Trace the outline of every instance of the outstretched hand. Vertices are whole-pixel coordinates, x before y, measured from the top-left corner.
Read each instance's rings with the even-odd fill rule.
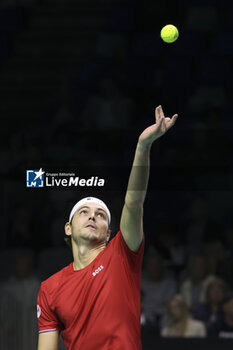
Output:
[[[155,108],[155,123],[144,130],[139,137],[139,143],[146,146],[150,145],[157,139],[167,132],[175,123],[177,119],[178,115],[179,114],[175,114],[170,118],[164,116],[163,110],[161,105],[159,105],[159,106]]]

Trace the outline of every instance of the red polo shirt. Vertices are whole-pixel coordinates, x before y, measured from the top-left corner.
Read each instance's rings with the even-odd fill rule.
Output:
[[[89,265],[82,269],[74,271],[72,263],[46,280],[42,282],[38,297],[38,318],[39,332],[62,331],[62,336],[67,350],[141,350],[140,323],[141,266],[143,257],[144,245],[144,239],[137,253],[132,252],[126,244],[120,231]]]

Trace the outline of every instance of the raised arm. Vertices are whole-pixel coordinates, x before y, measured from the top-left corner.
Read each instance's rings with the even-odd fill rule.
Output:
[[[152,143],[161,136],[175,124],[178,115],[174,114],[172,118],[165,118],[161,105],[155,108],[155,123],[144,130],[139,137],[132,167],[128,183],[127,192],[126,191],[125,201],[121,217],[120,226],[122,234],[126,243],[131,250],[135,252],[139,249],[143,236],[143,206],[146,194],[149,177],[150,163],[150,151]]]

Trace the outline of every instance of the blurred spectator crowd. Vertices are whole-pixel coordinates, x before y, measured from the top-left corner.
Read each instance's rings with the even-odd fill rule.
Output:
[[[35,315],[36,298],[41,281],[69,263],[73,256],[64,243],[64,227],[71,205],[87,193],[68,191],[25,191],[25,170],[34,168],[58,166],[65,172],[67,167],[93,166],[113,167],[128,166],[132,163],[134,149],[139,132],[154,121],[154,107],[162,103],[166,115],[179,114],[178,124],[153,147],[151,164],[162,168],[183,167],[203,175],[201,185],[186,184],[185,190],[151,191],[145,204],[145,225],[146,247],[142,278],[142,312],[141,319],[143,342],[158,337],[233,337],[233,258],[232,165],[233,127],[232,118],[233,6],[230,1],[184,1],[160,3],[153,1],[58,1],[56,7],[52,0],[2,0],[0,4],[0,77],[2,82],[0,98],[1,128],[1,189],[3,201],[1,213],[2,228],[0,254],[1,269],[0,274],[0,348],[5,350],[34,349],[37,337],[37,325]],[[117,233],[123,196],[119,191],[104,193],[113,214],[112,231]],[[174,45],[164,44],[159,37],[159,31],[166,23],[173,23],[179,28],[180,37]],[[212,183],[211,171],[218,180]]]

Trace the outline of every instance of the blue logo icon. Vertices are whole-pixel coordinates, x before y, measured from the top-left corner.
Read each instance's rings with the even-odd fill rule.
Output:
[[[40,170],[27,170],[26,176],[27,176],[26,182],[26,186],[29,187],[35,187],[33,188],[40,187],[44,187],[44,170],[43,172],[41,167]]]

